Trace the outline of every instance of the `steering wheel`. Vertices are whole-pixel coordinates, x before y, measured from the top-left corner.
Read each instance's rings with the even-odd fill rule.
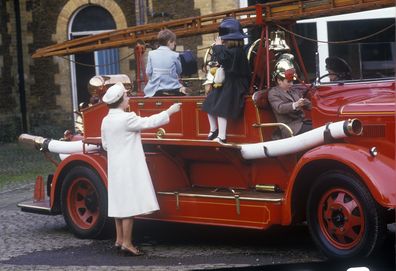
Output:
[[[338,79],[340,75],[336,73],[329,73],[325,74],[319,77],[317,80],[318,83],[321,83],[321,80],[326,77],[328,77],[334,75],[335,75]]]

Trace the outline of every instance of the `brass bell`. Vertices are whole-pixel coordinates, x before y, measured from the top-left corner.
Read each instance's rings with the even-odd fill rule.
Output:
[[[279,51],[290,50],[290,48],[287,44],[285,38],[285,33],[286,32],[277,30],[278,31],[272,31],[270,34],[270,41],[269,50]]]

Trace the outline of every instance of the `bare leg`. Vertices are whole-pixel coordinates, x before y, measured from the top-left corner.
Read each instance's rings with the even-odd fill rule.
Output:
[[[123,241],[123,232],[122,223],[122,219],[118,218],[115,218],[116,234],[116,244],[122,245]]]
[[[132,241],[133,221],[134,223],[133,217],[128,217],[130,218],[124,218],[122,221],[123,239],[122,246],[131,250],[134,252],[137,252],[137,249],[133,246]]]

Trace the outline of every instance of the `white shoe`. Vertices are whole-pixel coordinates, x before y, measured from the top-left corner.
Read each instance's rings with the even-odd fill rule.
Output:
[[[221,139],[220,137],[216,137],[216,138],[212,140],[221,144],[223,144],[227,143],[227,140],[225,139]]]

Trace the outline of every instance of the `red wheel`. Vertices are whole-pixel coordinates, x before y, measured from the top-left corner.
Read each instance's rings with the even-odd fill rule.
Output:
[[[330,190],[322,196],[319,205],[322,208],[318,208],[318,219],[320,228],[328,242],[338,249],[351,249],[362,239],[365,228],[365,221],[362,207],[356,197],[351,192],[341,188],[335,188]]]
[[[98,194],[95,188],[88,179],[82,177],[78,177],[73,180],[68,190],[66,203],[68,211],[73,222],[75,224],[82,229],[88,229],[97,222],[99,216],[98,201]]]
[[[375,202],[368,190],[357,178],[344,172],[331,171],[323,174],[316,181],[310,192],[307,207],[307,220],[311,234],[315,242],[326,255],[331,258],[340,258],[363,257],[369,256],[380,247],[385,237],[386,229],[386,225],[382,208]]]
[[[90,168],[81,166],[77,166],[70,170],[63,181],[61,193],[61,205],[63,215],[68,226],[75,235],[81,238],[93,238],[98,236],[102,233],[104,228],[108,226],[107,211],[107,191],[102,181],[95,171]]]

